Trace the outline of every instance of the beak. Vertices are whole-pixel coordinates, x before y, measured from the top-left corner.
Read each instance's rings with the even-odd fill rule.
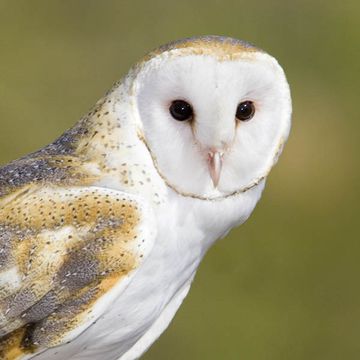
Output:
[[[208,154],[208,162],[210,175],[214,186],[216,188],[219,182],[220,178],[221,171],[222,165],[222,158],[223,154],[217,151],[210,151]]]

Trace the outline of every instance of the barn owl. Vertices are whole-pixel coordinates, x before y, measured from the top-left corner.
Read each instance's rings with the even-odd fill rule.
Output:
[[[46,147],[0,168],[0,358],[6,360],[34,359],[39,360],[131,360],[139,358],[167,327],[187,294],[199,264],[210,246],[248,218],[260,197],[270,170],[279,157],[290,130],[291,104],[289,87],[282,68],[273,57],[253,45],[228,37],[204,36],[172,42],[151,52],[140,61],[72,128]]]

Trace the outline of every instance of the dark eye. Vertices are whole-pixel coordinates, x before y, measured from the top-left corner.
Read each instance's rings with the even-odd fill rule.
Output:
[[[236,113],[236,117],[238,120],[245,121],[249,120],[254,116],[255,112],[255,107],[252,101],[246,101],[242,102],[238,105]]]
[[[181,100],[174,100],[170,106],[169,111],[172,117],[177,120],[179,121],[183,121],[191,119],[193,115],[193,110],[191,105],[185,101]]]

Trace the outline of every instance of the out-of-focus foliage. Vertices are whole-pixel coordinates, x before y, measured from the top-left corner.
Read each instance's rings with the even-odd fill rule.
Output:
[[[145,356],[146,360],[210,359],[305,360],[359,359],[360,349],[359,230],[359,162],[360,2],[347,0],[323,1],[252,0],[161,1],[27,0],[8,1],[0,0],[0,162],[4,163],[40,147],[49,142],[70,126],[140,57],[149,50],[173,39],[202,34],[222,34],[249,40],[276,56],[285,69],[292,89],[294,110],[292,134],[278,165],[271,174],[262,200],[250,220],[219,243],[209,252],[199,272],[189,296],[169,329]]]

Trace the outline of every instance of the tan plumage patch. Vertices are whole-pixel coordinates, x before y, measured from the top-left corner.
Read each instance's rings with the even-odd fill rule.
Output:
[[[180,50],[179,55],[183,56],[186,55],[208,55],[217,57],[218,60],[226,60],[235,59],[246,54],[250,54],[256,52],[264,52],[263,50],[247,42],[227,37],[219,36],[200,36],[196,37],[183,39],[169,43],[154,50],[145,56],[136,66],[140,66],[151,59],[164,53],[176,50]]]
[[[39,348],[51,347],[57,345],[89,315],[95,302],[119,282],[121,278],[136,268],[142,256],[141,247],[144,240],[138,230],[142,214],[141,209],[135,200],[116,191],[92,187],[73,188],[50,186],[40,188],[34,186],[23,189],[11,202],[5,203],[0,209],[0,233],[4,241],[0,242],[0,248],[3,255],[0,265],[0,279],[10,272],[13,282],[3,281],[0,297],[0,343],[1,359],[15,359],[21,354]]]
[[[22,341],[25,335],[26,331],[26,326],[14,331],[6,336],[0,340],[0,358],[3,360],[14,360],[19,358],[23,355],[31,351],[30,349],[26,349],[22,347]]]

